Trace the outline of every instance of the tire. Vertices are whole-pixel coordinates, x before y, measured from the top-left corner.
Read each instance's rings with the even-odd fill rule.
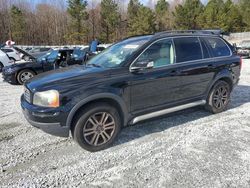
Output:
[[[221,80],[217,82],[216,82],[212,89],[211,90],[208,96],[206,105],[205,106],[206,109],[210,112],[215,114],[218,113],[222,112],[226,110],[230,101],[230,97],[231,91],[230,85],[226,82]]]
[[[0,72],[2,72],[3,68],[4,67],[2,63],[0,61]]]
[[[34,77],[35,75],[35,74],[32,70],[26,69],[21,71],[17,74],[17,82],[21,85],[25,84],[23,83]]]
[[[105,149],[113,143],[120,131],[121,127],[121,121],[120,116],[117,110],[113,107],[106,103],[95,103],[88,106],[82,111],[78,114],[78,116],[74,119],[75,125],[72,129],[72,133],[74,140],[84,149],[93,152],[99,151]],[[107,126],[105,131],[104,126]]]

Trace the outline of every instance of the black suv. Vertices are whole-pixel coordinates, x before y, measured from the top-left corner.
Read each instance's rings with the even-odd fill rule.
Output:
[[[21,98],[21,105],[26,119],[34,126],[54,135],[67,137],[71,133],[76,142],[85,149],[91,151],[97,151],[105,148],[113,142],[123,126],[135,124],[144,120],[203,104],[211,113],[218,113],[223,111],[227,108],[230,98],[230,93],[239,80],[241,65],[241,60],[232,46],[221,37],[210,32],[196,31],[165,32],[152,35],[131,37],[123,40],[113,45],[100,54],[88,61],[86,65],[73,66],[36,76],[25,84],[25,91]]]
[[[56,69],[62,67],[78,64],[82,64],[84,62],[85,58],[85,53],[83,50],[79,49],[75,48],[77,49],[62,49],[52,50],[46,54],[38,58],[36,58],[31,55],[32,59],[27,62],[27,61],[16,62],[16,63],[6,67],[4,67],[2,74],[4,80],[10,83],[14,84],[19,83],[17,84],[22,84],[31,78],[32,78],[36,75],[44,72]]]

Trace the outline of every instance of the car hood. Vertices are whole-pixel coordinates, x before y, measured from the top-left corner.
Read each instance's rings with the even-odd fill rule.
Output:
[[[27,87],[34,92],[35,91],[43,91],[52,89],[56,89],[60,91],[64,90],[68,88],[72,89],[75,87],[79,87],[79,83],[81,86],[84,82],[87,83],[93,82],[93,81],[98,79],[98,77],[103,77],[107,72],[104,68],[98,67],[87,66],[87,67],[83,65],[74,65],[76,66],[72,66],[55,70],[46,72],[38,75],[33,78],[27,82],[26,83],[26,87]],[[101,74],[99,73],[102,72]]]
[[[22,61],[16,61],[16,62],[11,64],[5,67],[8,68],[16,68],[29,67],[29,64],[31,66],[36,62],[32,61],[24,61],[20,60]]]

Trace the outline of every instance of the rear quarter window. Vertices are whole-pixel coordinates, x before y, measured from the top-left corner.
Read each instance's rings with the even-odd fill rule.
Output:
[[[197,60],[202,59],[202,52],[200,42],[198,38],[196,37],[182,37],[180,38],[174,38],[175,49],[176,53],[176,63],[184,62],[189,61]]]
[[[222,39],[218,38],[205,38],[205,40],[207,44],[210,48],[213,55],[213,57],[221,57],[230,56],[231,54],[231,52],[228,46],[227,45]]]

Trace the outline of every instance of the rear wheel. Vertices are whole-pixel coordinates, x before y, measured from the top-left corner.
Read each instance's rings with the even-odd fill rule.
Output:
[[[26,69],[21,71],[20,71],[17,76],[17,79],[18,83],[22,85],[24,83],[35,76],[35,74],[32,70]]]
[[[209,96],[208,97],[206,107],[207,110],[213,113],[219,113],[227,109],[228,103],[229,105],[231,91],[230,86],[227,82],[221,80],[217,82],[216,83],[210,92]]]
[[[96,103],[89,106],[81,112],[79,114],[77,118],[76,116],[75,122],[76,122],[74,127],[72,130],[72,134],[75,141],[83,148],[89,151],[93,152],[105,149],[106,148],[113,143],[117,136],[120,130],[121,126],[120,118],[119,114],[115,108],[106,103]]]

